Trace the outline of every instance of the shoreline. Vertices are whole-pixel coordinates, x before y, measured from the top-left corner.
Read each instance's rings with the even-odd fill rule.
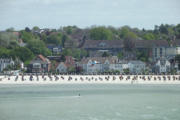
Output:
[[[17,76],[0,76],[0,84],[41,84],[64,84],[150,84],[155,85],[155,84],[159,85],[168,84],[180,84],[180,75],[50,75],[52,76],[45,75],[41,75],[35,76],[37,75],[29,76],[31,75],[26,75],[22,76],[21,75]]]

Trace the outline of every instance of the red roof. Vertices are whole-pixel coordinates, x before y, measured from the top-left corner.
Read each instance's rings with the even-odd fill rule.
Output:
[[[42,55],[41,54],[37,56],[43,61],[46,62],[46,58]]]

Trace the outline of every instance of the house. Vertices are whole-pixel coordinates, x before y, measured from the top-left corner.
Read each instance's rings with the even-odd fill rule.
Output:
[[[164,59],[158,59],[160,60],[156,60],[158,61],[156,62],[154,67],[153,70],[155,73],[165,73],[170,72],[171,66],[171,64],[168,60]]]
[[[99,60],[96,58],[83,58],[79,64],[80,68],[81,66],[83,70],[85,73],[94,73],[101,72],[101,68],[102,70],[101,65],[101,64]]]
[[[84,49],[88,51],[90,56],[93,57],[101,57],[101,55],[102,54],[105,52],[107,52],[113,55],[115,55],[119,52],[123,50],[124,44],[123,46],[123,41],[121,40],[86,40],[83,46],[81,47]],[[101,54],[97,55],[99,54],[96,54],[100,52]]]
[[[153,61],[155,61],[163,57],[168,58],[166,59],[171,59],[178,54],[180,54],[180,40],[177,39],[176,41],[175,39],[170,41],[164,40],[133,40],[134,42],[134,49],[137,50],[141,51],[145,51],[148,55],[150,57],[152,57]],[[82,48],[88,51],[91,58],[92,57],[98,57],[102,56],[103,53],[106,52],[110,53],[112,55],[117,55],[117,53],[126,51],[125,50],[125,46],[123,40],[85,40],[84,45],[83,44]],[[126,59],[134,59],[135,57],[135,51],[134,52],[126,53],[125,52],[124,57],[126,57]]]
[[[173,40],[169,42],[165,40],[159,40],[153,43],[155,44],[152,46],[153,60],[156,61],[159,59],[164,58],[169,59],[167,60],[173,59],[176,55],[180,54],[180,40]]]
[[[47,48],[55,55],[60,54],[62,51],[62,46],[58,45],[48,45]]]
[[[117,63],[118,61],[117,57],[91,57],[87,58],[83,58],[79,64],[80,68],[81,66],[82,68],[83,69],[85,73],[94,73],[105,72],[111,70],[112,70],[116,67],[115,65],[116,61]]]
[[[66,58],[65,62],[60,62],[56,68],[56,72],[60,73],[64,73],[68,72],[70,68],[75,68],[76,64],[75,66],[75,61],[73,57],[71,56],[65,56],[65,60]]]
[[[59,73],[67,73],[68,69],[68,68],[64,62],[63,62],[59,63],[59,64],[56,69],[56,72]]]
[[[118,72],[122,73],[125,71],[123,70],[129,68],[128,63],[128,61],[123,60],[119,60],[121,61],[115,62],[110,64],[110,68],[109,68],[111,72],[111,70],[120,71]]]
[[[142,73],[146,68],[146,64],[144,62],[137,60],[132,60],[128,62],[128,65],[130,73],[136,73],[134,74]]]
[[[6,58],[0,58],[0,72],[1,72],[6,68],[9,66],[13,66],[15,63],[12,59]]]
[[[49,59],[46,58],[42,55],[37,55],[39,56],[35,56],[37,57],[33,59],[30,63],[28,67],[28,71],[34,73],[42,73],[49,72],[50,71],[51,63],[49,60]]]

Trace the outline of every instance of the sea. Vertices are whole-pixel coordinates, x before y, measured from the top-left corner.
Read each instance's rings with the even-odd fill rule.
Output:
[[[109,84],[61,84],[59,85],[0,85],[0,120],[180,120],[180,85],[131,85]]]

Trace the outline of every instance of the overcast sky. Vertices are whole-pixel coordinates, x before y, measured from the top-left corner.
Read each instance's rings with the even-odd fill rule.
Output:
[[[118,27],[122,26],[127,25],[131,27],[136,27],[140,28],[153,29],[155,25],[160,25],[161,23],[168,24],[175,24],[180,23],[180,0],[0,0],[0,30],[3,30],[12,27],[16,29],[23,29],[27,26],[31,28],[34,26],[38,26],[41,28],[60,28],[61,26],[74,25],[82,28],[87,27],[94,25],[102,25]]]

